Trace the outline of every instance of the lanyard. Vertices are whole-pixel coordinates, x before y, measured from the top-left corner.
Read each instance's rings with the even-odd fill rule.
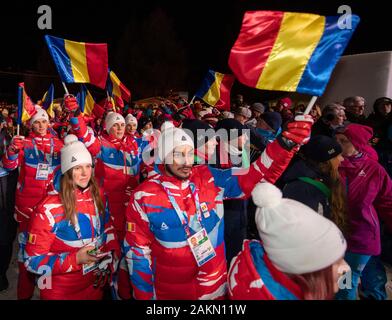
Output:
[[[168,188],[164,185],[162,181],[160,181],[161,186],[162,186],[166,193],[171,203],[177,214],[177,215],[181,222],[188,237],[192,236],[191,235],[191,234],[188,222],[188,218],[186,212],[182,211],[174,197]],[[191,193],[195,203],[197,215],[197,219],[201,226],[202,226],[202,217],[200,207],[200,203],[198,194],[196,190],[196,186],[192,183],[190,183],[190,187]]]
[[[81,230],[77,215],[75,215],[75,223],[74,228],[78,238],[78,240],[82,241],[83,245],[86,245],[82,236]],[[95,216],[97,224],[97,236],[98,238],[101,231],[101,227],[100,218],[98,210],[94,202],[95,212]],[[94,240],[94,225],[92,220],[91,232],[92,240]]]
[[[51,138],[50,141],[51,148],[50,150],[50,154],[46,154],[46,160],[50,167],[52,166],[52,156],[54,152],[54,145],[53,138]],[[33,138],[32,141],[34,148],[35,153],[38,160],[39,162],[40,160],[39,152],[35,141],[35,138]],[[45,152],[43,150],[44,157],[44,161],[45,159]]]

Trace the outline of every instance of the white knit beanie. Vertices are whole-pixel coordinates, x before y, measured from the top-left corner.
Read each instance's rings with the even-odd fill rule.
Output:
[[[163,163],[167,156],[177,147],[186,145],[190,146],[194,149],[194,143],[192,138],[183,130],[179,128],[174,127],[166,129],[162,132],[158,139],[158,152],[159,158]]]
[[[126,125],[131,124],[135,124],[137,127],[138,122],[136,118],[136,116],[135,118],[132,114],[128,114],[125,118],[125,123]]]
[[[72,134],[68,134],[64,139],[64,146],[61,150],[61,169],[62,175],[70,169],[78,165],[85,164],[92,164],[92,158],[90,153],[82,142],[78,140],[76,136]]]
[[[125,120],[123,116],[121,114],[113,112],[110,112],[106,115],[105,120],[105,125],[107,133],[109,133],[112,126],[117,123],[121,124],[121,123],[125,124]]]
[[[173,128],[175,127],[173,123],[170,121],[166,121],[164,122],[163,122],[160,128],[161,133],[162,132],[166,130],[167,129]]]
[[[35,121],[40,120],[47,120],[49,123],[49,117],[47,113],[43,108],[38,105],[35,105],[35,110],[37,111],[32,117],[30,120],[30,125],[32,125]]]
[[[347,245],[343,235],[334,223],[317,213],[307,206],[295,200],[283,198],[280,189],[269,183],[259,183],[252,192],[253,201],[258,207],[256,211],[256,223],[261,240],[269,258],[276,267],[283,272],[291,274],[303,274],[318,271],[332,265],[344,256]]]

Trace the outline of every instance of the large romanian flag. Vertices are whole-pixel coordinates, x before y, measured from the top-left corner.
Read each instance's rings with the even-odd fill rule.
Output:
[[[81,90],[77,95],[77,100],[83,114],[87,116],[91,116],[92,114],[96,117],[100,117],[99,118],[103,117],[103,115],[105,111],[101,106],[97,104],[91,94],[88,90],[83,84]]]
[[[37,112],[35,108],[35,104],[31,101],[30,97],[26,94],[24,87],[24,83],[19,83],[18,90],[18,111],[17,124],[20,125],[24,122],[28,121],[33,115]]]
[[[333,70],[349,41],[360,20],[358,16],[351,14],[351,29],[344,28],[339,21],[340,16],[330,16],[326,17],[313,14],[272,11],[250,11],[245,13],[240,33],[230,53],[229,64],[236,77],[241,83],[258,89],[297,92],[318,96],[323,93]]]
[[[53,118],[54,118],[54,112],[53,108],[54,104],[54,86],[55,85],[51,84],[48,90],[44,95],[41,102],[43,109],[45,109],[50,117]]]
[[[90,83],[105,90],[108,66],[108,52],[106,43],[99,44],[93,43],[76,42],[55,37],[46,35],[45,38],[51,55],[58,71],[63,82],[70,83]]]
[[[125,107],[124,106],[124,99],[128,104],[131,96],[131,94],[128,88],[127,89],[123,83],[122,83],[114,72],[109,70],[109,75],[107,81],[107,86],[106,88],[109,93],[110,96],[114,98],[115,104],[121,108]]]
[[[207,103],[212,106],[216,107],[221,110],[230,110],[230,92],[235,79],[233,75],[224,74],[210,70],[209,70],[206,77],[204,79],[200,89],[196,92],[195,96],[202,99]]]

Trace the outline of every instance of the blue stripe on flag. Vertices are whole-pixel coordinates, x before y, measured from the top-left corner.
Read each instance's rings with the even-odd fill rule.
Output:
[[[64,39],[59,38],[51,36],[45,35],[45,39],[47,43],[50,53],[53,59],[59,74],[62,80],[67,83],[74,83],[74,77],[72,71],[71,61],[65,49],[65,43]]]
[[[201,86],[195,95],[197,97],[202,99],[205,95],[210,89],[211,85],[215,82],[216,78],[215,76],[215,72],[211,70],[209,70],[206,77],[204,79]]]
[[[322,95],[328,82],[332,72],[335,66],[339,60],[360,20],[358,16],[352,15],[352,29],[340,29],[338,23],[340,16],[327,16],[325,26],[324,32],[307,65],[297,88],[297,92],[318,96]]]

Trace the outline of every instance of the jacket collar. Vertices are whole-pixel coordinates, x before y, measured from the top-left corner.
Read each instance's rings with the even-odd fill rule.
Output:
[[[247,240],[244,244],[245,258],[253,279],[260,279],[263,284],[271,295],[278,300],[303,300],[303,294],[300,286],[293,281],[285,274],[277,269],[272,263],[268,257],[260,241],[255,240],[251,241]]]

